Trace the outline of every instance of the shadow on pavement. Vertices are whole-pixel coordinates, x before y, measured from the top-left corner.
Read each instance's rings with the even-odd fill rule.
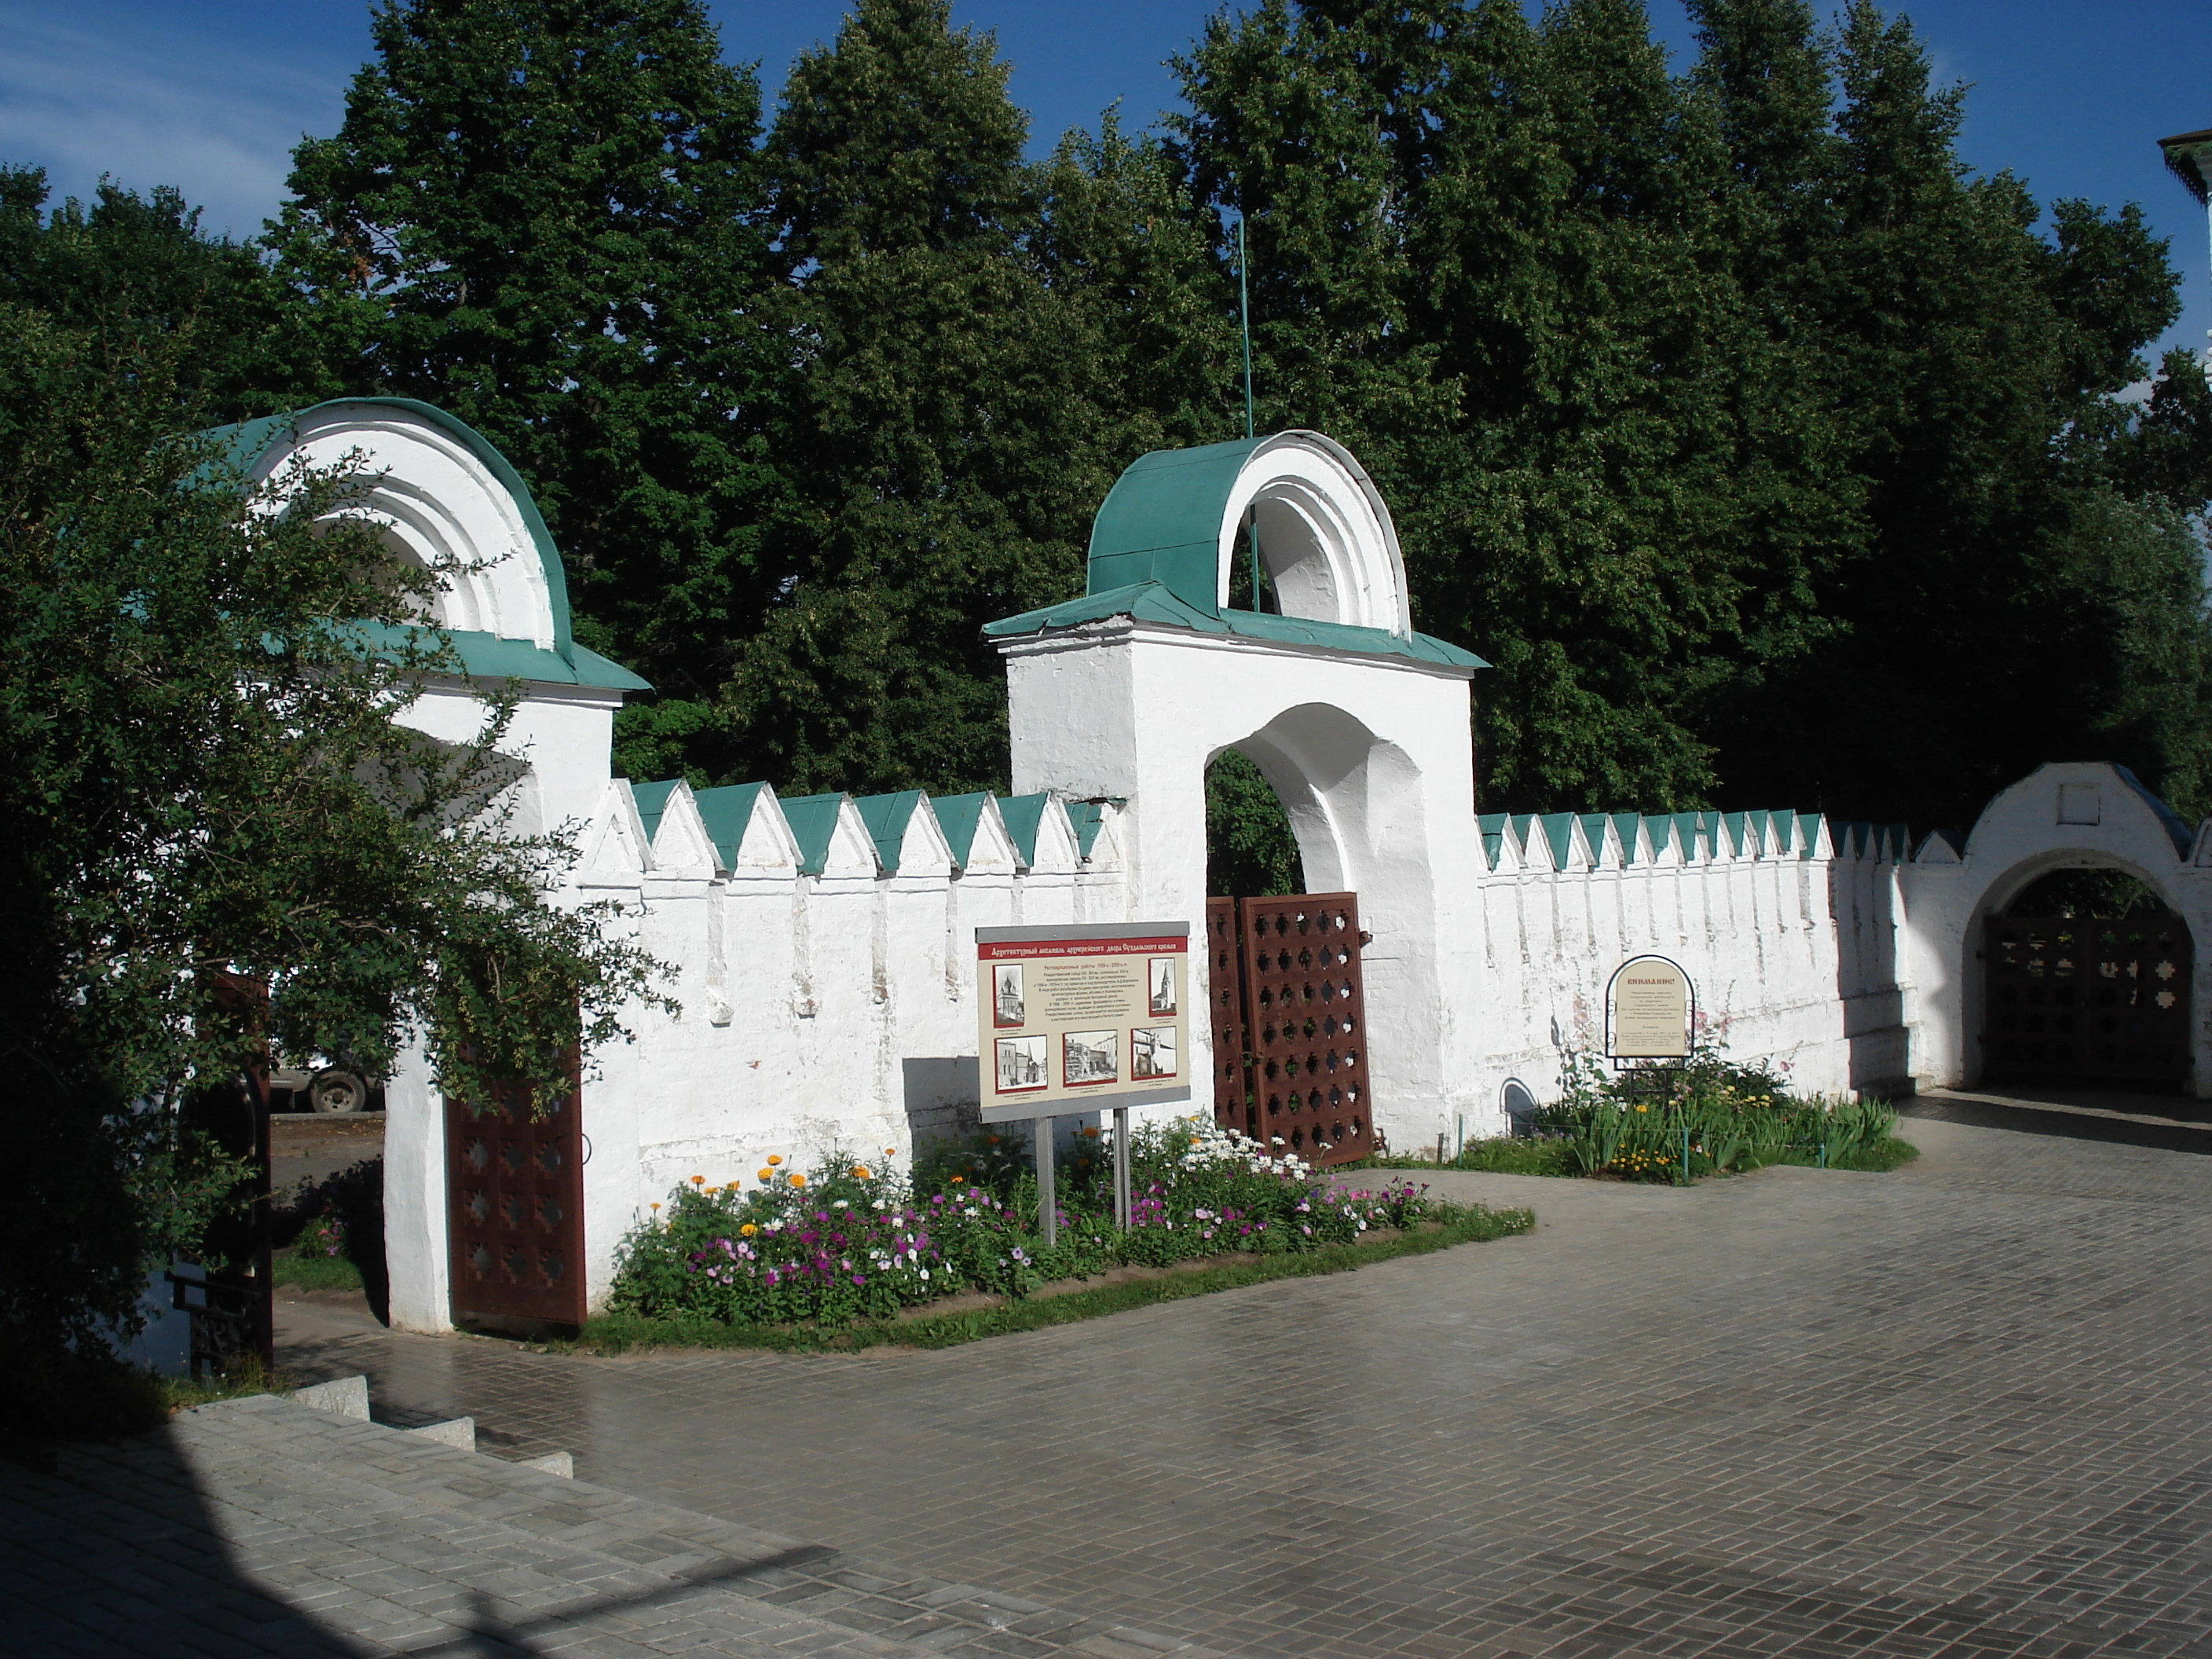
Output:
[[[246,1632],[267,1652],[350,1656],[360,1650],[259,1589],[243,1572],[172,1426],[112,1440],[57,1445],[52,1467],[36,1471],[0,1463],[0,1554],[12,1567],[0,1597],[0,1650],[25,1653],[143,1655],[199,1650],[195,1638]]]
[[[2179,1097],[2048,1094],[1998,1096],[1961,1093],[1919,1094],[1895,1103],[1901,1116],[2045,1136],[2212,1155],[2212,1121],[2206,1103]]]

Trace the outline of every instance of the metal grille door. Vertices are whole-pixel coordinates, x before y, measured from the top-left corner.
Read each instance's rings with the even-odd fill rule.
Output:
[[[1984,1049],[1991,1080],[2110,1082],[2176,1086],[2188,1076],[2193,944],[2185,925],[2177,918],[2003,918],[1988,922],[1985,955],[1989,1013]]]
[[[1209,901],[1208,929],[1212,958],[1217,1121],[1322,1166],[1368,1158],[1374,1149],[1357,899],[1352,893]]]
[[[512,1321],[577,1325],[585,1316],[580,1079],[576,1089],[534,1121],[526,1103],[502,1091],[491,1106],[479,1112],[451,1097],[447,1098],[452,1307],[455,1321]]]
[[[1257,1106],[1251,1091],[1237,899],[1209,898],[1206,908],[1210,1006],[1214,1088],[1214,1115],[1218,1126],[1258,1139]]]

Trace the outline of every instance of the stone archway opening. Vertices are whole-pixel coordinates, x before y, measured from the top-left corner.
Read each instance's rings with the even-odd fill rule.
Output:
[[[1219,751],[1206,769],[1206,890],[1209,898],[1261,897],[1306,891],[1303,860],[1286,809],[1263,772],[1250,757],[1234,747]]]
[[[1981,971],[1983,1081],[2016,1086],[2171,1093],[2185,1090],[2191,1079],[2195,941],[2187,924],[2145,874],[2114,863],[2070,859],[2057,866],[2024,867],[1993,887],[1978,927],[1969,932]]]

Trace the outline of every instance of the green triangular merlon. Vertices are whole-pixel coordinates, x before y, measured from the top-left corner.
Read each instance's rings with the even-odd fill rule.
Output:
[[[1502,851],[1502,844],[1508,816],[1503,813],[1480,814],[1477,824],[1482,839],[1487,867],[1492,870],[1497,868]]]
[[[632,793],[644,830],[648,847],[655,836],[668,800],[672,794],[678,781],[663,781],[632,784]]]
[[[1552,850],[1554,869],[1567,869],[1571,851],[1575,816],[1567,812],[1540,815],[1539,820]]]
[[[840,792],[783,800],[779,803],[799,851],[799,869],[804,873],[819,876],[826,866],[826,858],[843,804],[852,798]]]
[[[984,802],[990,798],[987,791],[970,793],[934,798],[931,803],[941,831],[945,837],[955,866],[964,869],[969,863]]]
[[[763,782],[757,781],[695,791],[695,801],[722,869],[734,870],[744,834],[751,818],[755,799],[769,787]]]
[[[897,873],[904,834],[915,808],[924,797],[921,790],[909,790],[855,799],[855,805],[877,848],[879,866],[885,873]]]
[[[1811,859],[1816,854],[1822,821],[1820,814],[1798,814],[1798,843],[1801,859]]]
[[[1083,800],[1066,803],[1064,807],[1075,836],[1079,856],[1086,861],[1091,857],[1093,848],[1103,824],[1106,802]]]
[[[1638,832],[1643,822],[1642,816],[1630,811],[1609,815],[1621,846],[1621,854],[1624,866],[1635,864],[1638,855]]]
[[[1035,866],[1036,844],[1043,811],[1051,797],[1047,793],[1040,793],[1018,797],[1000,798],[999,804],[1001,817],[1024,868]]]

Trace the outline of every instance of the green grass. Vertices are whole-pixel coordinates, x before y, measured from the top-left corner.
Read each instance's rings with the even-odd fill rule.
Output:
[[[1919,1149],[1911,1143],[1892,1136],[1828,1161],[1825,1167],[1834,1170],[1857,1172],[1887,1173],[1920,1156]],[[1794,1152],[1777,1162],[1802,1167],[1816,1166],[1820,1162],[1816,1152]]]
[[[1341,1170],[1382,1169],[1407,1171],[1451,1170],[1575,1178],[1583,1173],[1572,1164],[1565,1140],[1500,1137],[1467,1142],[1458,1156],[1440,1166],[1431,1158],[1395,1155],[1341,1166]],[[1918,1157],[1918,1148],[1893,1135],[1830,1160],[1824,1167],[1846,1171],[1887,1173]],[[1792,1149],[1771,1162],[1797,1167],[1820,1167],[1818,1151]],[[1748,1163],[1723,1174],[1747,1173],[1761,1165]]]
[[[363,1290],[364,1279],[357,1266],[343,1256],[334,1257],[319,1252],[301,1255],[293,1246],[272,1253],[272,1281],[276,1286],[313,1290]]]
[[[732,1325],[700,1317],[657,1318],[611,1315],[591,1319],[568,1347],[607,1355],[641,1348],[732,1347],[788,1352],[846,1352],[886,1345],[926,1349],[943,1348],[1003,1334],[1071,1323],[1153,1304],[1285,1279],[1335,1273],[1370,1264],[1527,1232],[1534,1224],[1530,1210],[1473,1207],[1455,1210],[1440,1225],[1380,1239],[1249,1261],[1199,1267],[1043,1298],[901,1321],[871,1322],[844,1327]]]
[[[1579,1173],[1570,1164],[1563,1141],[1505,1136],[1468,1141],[1455,1156],[1439,1165],[1432,1157],[1394,1154],[1340,1167],[1346,1169],[1374,1168],[1407,1171],[1451,1170],[1547,1176],[1565,1176]]]

